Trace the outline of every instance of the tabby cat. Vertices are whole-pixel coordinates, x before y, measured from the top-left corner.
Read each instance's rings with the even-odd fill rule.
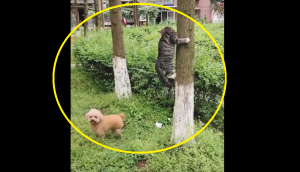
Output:
[[[158,55],[157,59],[155,63],[155,68],[161,79],[166,86],[170,87],[174,86],[169,80],[168,78],[173,79],[177,76],[176,75],[175,71],[173,71],[174,66],[174,62],[175,44],[180,45],[180,44],[189,43],[191,39],[187,38],[178,38],[177,32],[173,29],[170,27],[165,27],[165,28],[157,32],[161,33],[161,37],[159,41],[158,48]],[[165,76],[164,74],[165,71]]]

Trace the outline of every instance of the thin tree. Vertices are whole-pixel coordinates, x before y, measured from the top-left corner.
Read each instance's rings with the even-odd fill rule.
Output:
[[[190,37],[190,43],[177,46],[176,53],[176,67],[175,90],[175,100],[173,116],[173,127],[171,139],[171,144],[178,144],[194,135],[194,122],[193,118],[194,114],[194,58],[195,54],[194,31],[194,22],[182,15],[178,14],[177,23],[177,27],[178,37],[183,38]],[[195,14],[195,4],[194,0],[179,0],[178,3],[178,10],[184,13],[193,18],[194,18]],[[189,143],[195,143],[194,137]]]
[[[123,35],[122,14],[121,8],[115,8],[110,10],[111,29],[113,46],[113,67],[114,73],[115,87],[115,91],[119,99],[122,98],[127,98],[131,97],[132,94],[128,71],[127,70],[125,54],[125,48]],[[121,4],[121,0],[109,0],[109,6],[112,7]]]
[[[95,21],[96,29],[98,32],[100,29],[100,15],[96,15],[95,17]],[[100,3],[99,5],[99,0],[94,0],[94,3],[95,13],[99,12],[99,7]]]
[[[100,27],[104,28],[104,14],[103,11],[100,15]],[[103,10],[103,1],[101,0],[99,0],[99,6],[100,10]]]
[[[146,26],[148,26],[148,22],[149,16],[147,13],[146,18]]]
[[[138,11],[138,5],[134,5],[134,24],[136,27],[139,26],[139,22]],[[137,0],[134,0],[134,3],[137,3]]]
[[[77,0],[74,0],[76,13],[76,19],[78,25],[79,23],[79,19],[78,21],[79,15],[77,5]],[[78,27],[77,30],[78,31],[81,29]]]
[[[88,5],[87,0],[84,0],[84,18],[87,19],[88,17]],[[88,22],[87,20],[84,24],[84,36],[88,35],[87,34],[88,26]]]

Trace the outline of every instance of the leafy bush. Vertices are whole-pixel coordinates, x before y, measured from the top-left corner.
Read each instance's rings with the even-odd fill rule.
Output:
[[[160,22],[160,25],[173,26],[176,24],[176,20],[174,20],[170,18],[168,18],[168,19]],[[175,27],[174,26],[174,28],[175,28]]]
[[[151,19],[156,18],[158,14],[160,11],[158,7],[154,6],[153,6],[141,5],[143,6],[138,6],[139,9],[138,10],[139,16],[142,15],[144,16],[149,15],[150,20]]]
[[[155,62],[158,52],[158,41],[161,35],[157,32],[167,25],[162,24],[139,28],[131,27],[123,29],[126,53],[127,65],[133,93],[144,95],[149,101],[153,101],[159,106],[163,106],[172,109],[174,104],[174,90],[170,90],[164,87],[155,70]],[[195,24],[195,73],[194,77],[195,91],[195,117],[200,116],[203,122],[207,122],[213,115],[220,101],[224,86],[224,69],[220,55],[216,47],[213,42],[205,32]],[[98,85],[102,91],[110,92],[114,91],[114,82],[112,64],[112,56],[113,52],[112,45],[111,31],[105,29],[98,32],[94,31],[90,32],[86,38],[80,36],[74,44],[73,50],[76,62],[81,64],[80,68],[85,72],[94,78],[94,82]],[[224,24],[202,24],[214,38],[223,54],[224,52]],[[222,106],[217,117],[222,121],[223,108]],[[220,122],[213,120],[212,124],[220,126]],[[176,26],[170,23],[175,30]]]

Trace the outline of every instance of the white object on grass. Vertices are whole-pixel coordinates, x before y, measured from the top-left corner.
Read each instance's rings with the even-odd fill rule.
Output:
[[[155,126],[156,124],[156,127],[161,128],[162,127],[162,123],[160,123],[156,122]]]

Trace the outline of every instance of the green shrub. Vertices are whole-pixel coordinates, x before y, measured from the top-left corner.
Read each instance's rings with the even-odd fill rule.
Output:
[[[124,28],[124,36],[127,65],[133,93],[144,95],[149,101],[153,101],[159,106],[163,106],[172,109],[174,104],[174,90],[170,90],[164,87],[155,70],[155,62],[158,52],[158,42],[160,35],[157,31],[161,30],[165,26],[164,23],[159,25],[154,25],[147,27],[136,28],[134,27]],[[215,112],[223,92],[224,84],[224,69],[220,55],[216,47],[211,39],[201,28],[195,25],[195,73],[194,77],[195,91],[195,117],[200,116],[203,122],[207,122]],[[94,78],[94,82],[98,85],[102,91],[110,92],[114,91],[114,83],[112,63],[112,56],[113,52],[112,45],[111,30],[107,29],[97,32],[95,31],[89,32],[87,38],[79,37],[74,44],[73,50],[76,62],[81,64],[80,67],[84,73],[85,72]],[[224,52],[224,24],[202,24],[214,38],[223,54]],[[221,107],[218,116],[222,120],[223,107]],[[213,120],[212,124],[220,127],[221,123]],[[176,25],[171,26],[176,30]],[[166,22],[172,24],[169,20]]]

